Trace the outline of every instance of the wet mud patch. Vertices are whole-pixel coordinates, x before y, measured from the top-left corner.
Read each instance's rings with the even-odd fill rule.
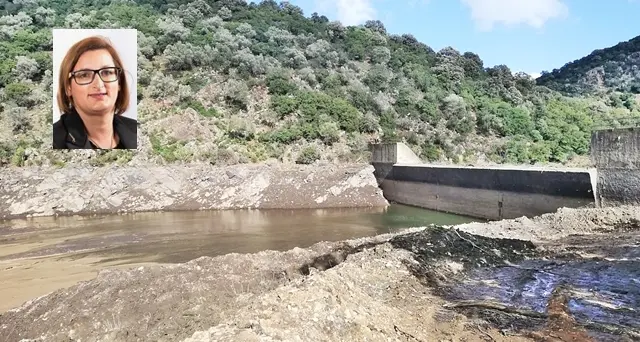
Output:
[[[454,272],[461,270],[467,270],[477,268],[488,268],[510,264],[531,258],[543,256],[544,251],[540,250],[531,242],[513,239],[499,239],[470,234],[460,230],[433,226],[422,231],[397,236],[389,241],[392,246],[412,252],[416,263],[406,265],[415,276],[425,282],[437,292],[444,295],[447,281]],[[447,263],[450,267],[443,267]]]
[[[618,223],[619,224],[614,225],[614,231],[625,232],[635,232],[640,231],[640,220],[638,219],[634,219],[632,218],[627,221]]]
[[[432,292],[447,300],[447,307],[468,317],[481,318],[506,334],[525,336],[542,341],[640,341],[640,237],[633,222],[630,227],[618,227],[616,235],[571,236],[553,243],[536,245],[525,241],[486,238],[451,229],[437,228],[397,237],[391,242],[396,247],[414,252],[416,263],[408,266],[414,274],[432,288]],[[442,267],[444,260],[462,265],[458,269]]]

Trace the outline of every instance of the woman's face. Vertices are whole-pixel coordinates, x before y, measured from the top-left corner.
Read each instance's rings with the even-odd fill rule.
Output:
[[[101,71],[102,75],[95,74],[90,70],[96,70],[104,68],[115,67],[114,62],[110,54],[106,49],[89,51],[82,54],[71,72],[76,72],[75,80],[71,79],[70,86],[68,90],[72,97],[73,103],[77,110],[87,115],[104,115],[113,113],[118,94],[120,89],[118,81],[108,82],[101,80],[103,79],[107,81],[114,79],[113,69],[108,69]],[[90,81],[92,76],[94,80],[87,84],[82,84]],[[82,70],[88,70],[88,72],[77,72]]]

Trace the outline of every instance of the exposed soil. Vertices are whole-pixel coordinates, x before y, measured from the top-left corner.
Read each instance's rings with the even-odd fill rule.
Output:
[[[286,252],[267,251],[254,254],[229,254],[214,258],[203,257],[184,264],[151,266],[101,272],[97,278],[37,299],[0,316],[0,336],[8,341],[27,339],[38,341],[427,341],[630,341],[640,338],[637,311],[640,271],[630,266],[638,262],[638,220],[640,208],[565,210],[528,221],[515,220],[454,228],[434,227],[335,243],[319,243],[308,249],[297,248]],[[512,237],[536,236],[536,242],[500,239],[472,234],[482,232],[489,234],[507,226]],[[626,234],[626,244],[615,245],[616,234]],[[543,282],[547,274],[557,275]],[[545,241],[542,236],[558,238]],[[589,235],[575,236],[577,231]]]
[[[460,225],[459,228],[470,233],[497,238],[512,238],[535,241],[553,240],[577,234],[608,233],[626,230],[636,231],[640,222],[640,209],[636,206],[620,206],[595,209],[583,209],[561,208],[555,213],[546,214],[533,218],[521,217],[521,218],[485,223],[472,223]]]
[[[374,167],[366,164],[344,165],[291,165],[285,164],[269,165],[263,164],[217,167],[197,165],[160,165],[52,168],[48,167],[4,168],[0,180],[0,219],[38,216],[114,213],[171,210],[229,209],[250,208],[272,209],[369,207],[383,206],[387,204],[373,174]]]

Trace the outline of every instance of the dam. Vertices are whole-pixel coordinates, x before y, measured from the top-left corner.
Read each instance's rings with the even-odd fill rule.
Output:
[[[625,128],[596,131],[592,134],[591,145],[591,158],[598,171],[597,183],[598,193],[596,200],[599,206],[636,205],[640,205],[640,128]]]
[[[424,164],[406,144],[398,143],[373,145],[371,162],[375,169],[375,176],[386,199],[392,202],[463,215],[492,220],[509,219],[525,216],[530,217],[553,212],[562,207],[572,208],[602,206],[628,205],[640,203],[640,128],[593,131],[591,146],[591,157],[593,168],[556,168],[517,166],[470,167],[466,166]]]

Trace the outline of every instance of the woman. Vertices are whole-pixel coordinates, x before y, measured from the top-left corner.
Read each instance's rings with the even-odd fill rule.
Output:
[[[123,116],[129,105],[129,90],[121,59],[109,41],[101,37],[90,37],[80,41],[72,46],[61,63],[57,99],[58,105],[62,113],[59,120],[53,125],[53,149],[135,149],[137,145],[137,121]]]

